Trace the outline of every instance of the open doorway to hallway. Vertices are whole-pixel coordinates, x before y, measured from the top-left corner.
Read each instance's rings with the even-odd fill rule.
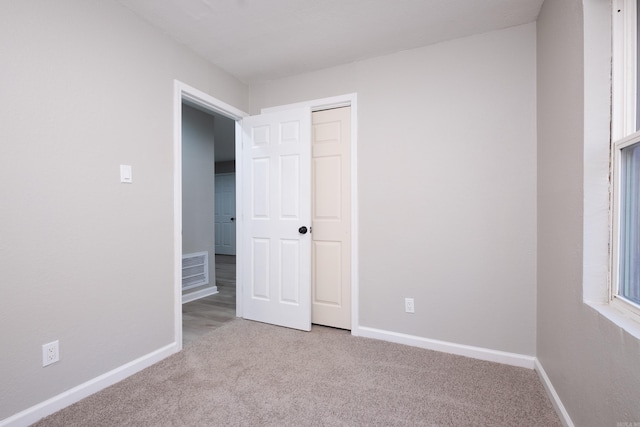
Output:
[[[242,203],[247,197],[247,190],[246,163],[248,157],[242,157],[241,135],[246,133],[248,128],[243,125],[248,115],[242,111],[176,80],[174,102],[174,178],[174,236],[175,294],[175,322],[176,342],[182,344],[182,305],[187,302],[181,293],[180,282],[181,257],[184,249],[182,244],[183,230],[183,179],[182,154],[180,150],[182,145],[181,135],[182,127],[181,107],[184,102],[208,112],[216,112],[235,122],[235,147],[238,160],[236,178],[236,187],[237,193],[236,208],[239,216],[246,211],[245,207],[252,204]],[[357,214],[357,194],[355,154],[355,140],[356,94],[351,94],[291,105],[263,109],[263,113],[267,114],[308,108],[311,112],[351,106],[351,174],[351,235],[349,240],[351,248],[351,264],[357,265]],[[247,234],[246,228],[242,226],[243,221],[238,221],[237,234],[238,257],[236,264],[237,284],[236,291],[236,316],[247,318],[246,311],[246,302],[249,298],[245,294],[246,289],[251,289],[251,284],[247,282],[247,275],[252,272],[246,268],[252,259],[247,253],[245,241]],[[357,268],[351,268],[351,327],[353,335],[358,329],[358,285]]]
[[[182,110],[182,250],[183,261],[182,324],[183,345],[197,340],[204,334],[235,318],[236,314],[235,209],[235,121],[206,108],[183,101]],[[207,276],[199,284],[189,284],[194,277],[193,255],[204,256],[208,261]]]

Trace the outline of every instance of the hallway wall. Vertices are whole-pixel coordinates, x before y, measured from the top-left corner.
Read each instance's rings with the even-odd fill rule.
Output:
[[[209,259],[209,283],[201,287],[187,289],[187,293],[194,292],[215,286],[215,175],[215,136],[216,120],[213,116],[183,104],[182,127],[182,253],[187,254],[199,252],[207,252]]]

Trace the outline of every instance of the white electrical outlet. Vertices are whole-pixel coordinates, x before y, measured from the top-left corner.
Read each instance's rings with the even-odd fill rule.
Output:
[[[405,298],[405,312],[408,313],[413,313],[415,312],[414,299],[412,298]]]
[[[59,343],[57,339],[56,341],[42,345],[42,351],[43,367],[44,367],[59,361]]]

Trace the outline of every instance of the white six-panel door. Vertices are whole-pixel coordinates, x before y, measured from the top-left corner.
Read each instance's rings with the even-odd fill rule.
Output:
[[[312,120],[312,219],[313,223],[312,262],[312,323],[346,329],[351,329],[351,208],[350,138],[351,132],[350,123],[351,111],[350,107],[345,107],[314,112]]]
[[[311,227],[311,167],[310,151],[311,111],[304,108],[243,118],[243,190],[243,250],[245,254],[243,266],[243,318],[309,331],[311,327],[311,235],[309,231],[303,234],[305,226],[307,230]]]
[[[236,255],[236,244],[235,181],[235,174],[215,174],[215,254]]]

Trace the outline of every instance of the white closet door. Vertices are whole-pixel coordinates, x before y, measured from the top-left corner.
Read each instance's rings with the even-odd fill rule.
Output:
[[[351,130],[350,125],[351,107],[345,107],[314,112],[312,118],[312,192],[313,196],[312,209],[313,232],[312,239],[312,323],[346,329],[351,329],[351,242],[350,226],[351,222],[350,141]]]

